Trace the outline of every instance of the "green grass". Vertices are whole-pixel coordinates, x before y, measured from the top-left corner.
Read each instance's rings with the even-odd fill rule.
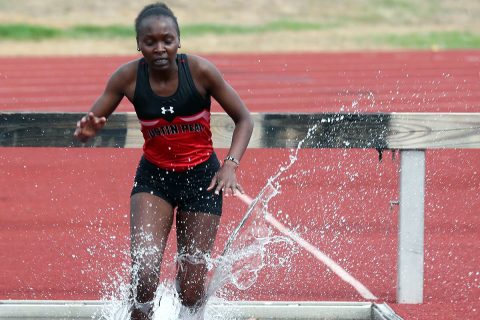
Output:
[[[5,24],[0,26],[0,40],[13,40],[26,41],[47,39],[64,37],[73,38],[91,37],[100,38],[123,37],[134,37],[135,35],[133,27],[119,26],[102,26],[80,25],[65,29],[26,24]]]
[[[444,49],[469,48],[480,48],[480,34],[476,34],[466,31],[462,32],[458,31],[447,31],[443,32],[413,33],[403,35],[389,34],[374,37],[369,40],[379,44],[385,44],[391,47],[417,49],[429,49],[433,48]]]
[[[49,27],[33,25],[23,24],[7,24],[5,25],[0,25],[0,39],[22,40],[43,39],[47,39],[57,37],[61,35],[62,31],[58,29]]]
[[[37,25],[21,24],[0,24],[0,40],[31,41],[56,38],[67,38],[71,39],[94,38],[106,39],[117,38],[131,38],[136,36],[133,27],[120,25],[103,26],[85,25],[79,25],[64,29]],[[435,32],[423,32],[403,34],[390,34],[374,35],[367,37],[359,35],[357,40],[375,45],[379,44],[394,48],[429,49],[433,47],[440,49],[471,48],[480,48],[480,34],[467,31],[439,31]],[[186,25],[181,29],[182,37],[197,36],[208,34],[224,35],[237,34],[252,34],[265,32],[300,31],[334,29],[342,26],[338,23],[327,23],[323,24],[291,21],[277,21],[262,25],[250,25],[252,26],[209,24]]]
[[[82,25],[78,25],[67,29],[61,30],[62,36],[72,38],[94,37],[97,38],[110,38],[114,37],[119,38],[128,38],[135,37],[135,33],[132,27],[117,25],[104,26]]]
[[[212,34],[224,35],[229,34],[248,34],[266,32],[293,31],[320,30],[333,28],[336,26],[332,24],[325,24],[289,21],[277,21],[262,25],[243,26],[235,25],[204,24],[194,25],[187,25],[181,28],[182,35],[189,36]]]
[[[36,25],[22,24],[5,24],[0,26],[0,40],[37,40],[48,39],[56,37],[75,38],[83,38],[87,37],[102,38],[125,38],[134,37],[135,33],[133,27],[120,25],[102,26],[86,25],[79,25],[63,29]],[[180,29],[182,36],[195,36],[207,34],[216,34],[220,35],[237,34],[246,34],[266,32],[292,31],[315,30],[331,28],[335,25],[287,21],[278,21],[267,24],[249,26],[210,24],[186,25]]]

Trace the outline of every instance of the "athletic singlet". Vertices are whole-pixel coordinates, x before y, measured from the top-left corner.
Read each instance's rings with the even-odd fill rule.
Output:
[[[212,155],[213,149],[210,126],[210,110],[211,102],[210,95],[206,98],[202,97],[195,87],[188,64],[186,54],[179,54],[176,59],[178,70],[178,88],[173,95],[166,97],[156,95],[150,86],[148,65],[143,58],[139,60],[133,104],[140,123],[144,139],[143,151],[146,159],[161,168],[169,170],[184,171],[205,161]]]

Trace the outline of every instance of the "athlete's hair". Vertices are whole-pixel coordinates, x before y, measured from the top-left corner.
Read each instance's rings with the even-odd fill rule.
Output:
[[[170,17],[174,22],[178,37],[180,37],[180,31],[177,19],[173,12],[167,5],[163,3],[157,2],[158,3],[153,3],[146,6],[142,9],[135,20],[135,30],[138,37],[141,22],[146,18],[152,16],[161,16]]]

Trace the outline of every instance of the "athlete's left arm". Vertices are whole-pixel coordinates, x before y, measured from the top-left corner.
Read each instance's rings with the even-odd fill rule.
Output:
[[[235,128],[232,136],[232,140],[228,155],[239,161],[240,161],[248,145],[253,129],[253,120],[247,107],[238,94],[232,87],[223,77],[218,69],[209,61],[199,58],[198,65],[202,86],[220,105],[235,123]],[[215,191],[217,192],[222,189],[226,191],[227,195],[238,190],[243,193],[243,188],[236,182],[235,170],[237,166],[235,162],[227,160],[219,171],[210,188],[212,190],[216,183]]]

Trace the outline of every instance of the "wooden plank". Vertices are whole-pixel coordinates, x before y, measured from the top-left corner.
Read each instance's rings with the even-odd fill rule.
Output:
[[[302,141],[301,148],[357,148],[402,149],[455,148],[480,148],[480,113],[251,113],[256,124],[249,148],[294,148]],[[137,148],[142,146],[144,140],[135,113],[115,113],[109,119],[107,125],[98,136],[84,145],[72,138],[76,123],[84,113],[0,113],[0,146],[7,147],[102,147]],[[211,124],[214,146],[218,148],[229,148],[234,125],[231,119],[224,113],[212,113]]]
[[[389,149],[419,149],[442,148],[480,148],[480,113],[397,113],[399,114],[392,113],[391,115],[388,142]]]

